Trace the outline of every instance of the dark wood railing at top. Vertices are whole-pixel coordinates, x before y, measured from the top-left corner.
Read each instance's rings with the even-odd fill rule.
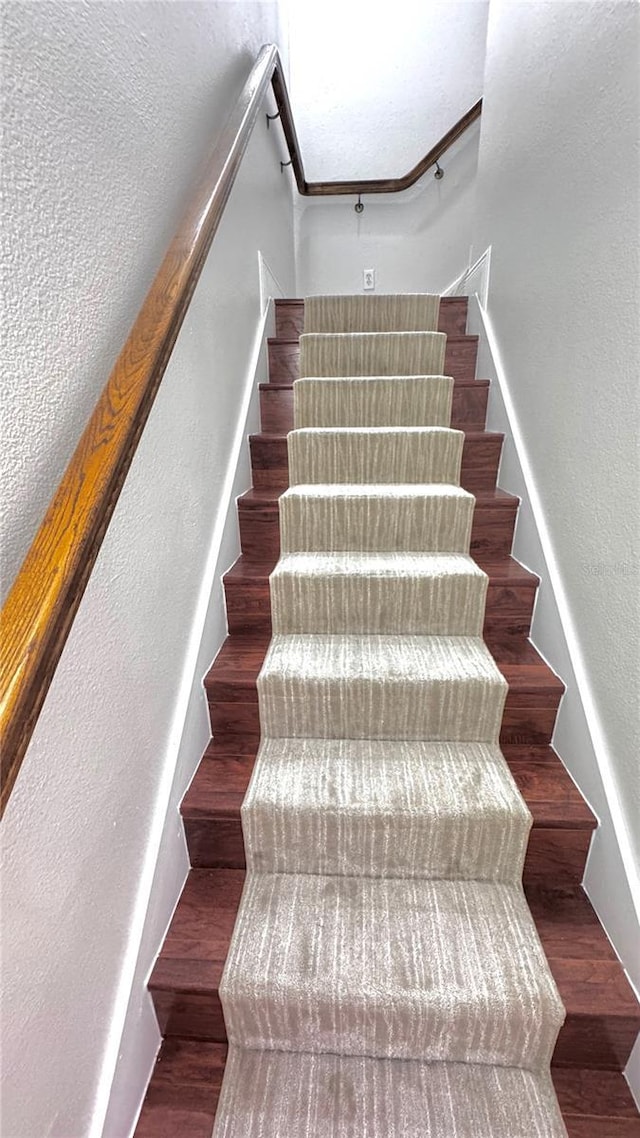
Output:
[[[263,46],[245,86],[201,176],[184,215],[104,389],[9,594],[2,613],[2,647],[0,661],[0,813],[4,811],[54,673],[205,260],[268,89],[271,83],[299,192],[305,196],[392,192],[409,188],[480,115],[481,103],[477,103],[408,174],[395,180],[307,183],[282,67],[276,46]]]

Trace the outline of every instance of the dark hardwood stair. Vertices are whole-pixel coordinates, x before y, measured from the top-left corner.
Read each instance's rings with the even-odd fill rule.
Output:
[[[225,1044],[173,1038],[164,1041],[156,1065],[136,1132],[138,1138],[210,1138],[220,1091],[227,1049]],[[627,1084],[619,1072],[553,1067],[552,1074],[556,1091],[570,1138],[640,1138],[640,1122]]]
[[[471,431],[482,431],[485,425],[489,387],[489,380],[474,380],[464,381],[456,380],[453,390],[451,424],[453,428]],[[285,383],[268,382],[259,385],[262,429],[264,433],[281,434],[291,430],[293,426],[293,380]]]
[[[501,741],[506,759],[534,819],[523,873],[528,900],[568,1014],[554,1054],[553,1078],[570,1138],[640,1138],[640,1120],[622,1073],[640,1024],[640,1010],[620,964],[580,885],[595,819],[550,744],[563,684],[527,640],[539,579],[510,556],[518,499],[495,488],[502,436],[484,431],[489,382],[474,379],[478,338],[465,336],[467,298],[443,298],[439,328],[450,335],[446,364],[454,376],[452,426],[465,430],[463,483],[477,495],[471,553],[490,577],[484,637],[509,684]],[[224,578],[229,635],[206,680],[214,736],[181,806],[192,868],[149,984],[164,1040],[137,1130],[137,1138],[210,1138],[226,1055],[226,1037],[218,990],[243,884],[245,859],[239,812],[260,742],[256,680],[271,633],[269,577],[279,554],[278,496],[288,485],[286,434],[293,426],[293,382],[297,376],[304,301],[276,301],[276,337],[270,341],[270,382],[260,385],[262,433],[250,439],[255,487],[237,501],[242,555]]]
[[[582,889],[550,889],[534,885],[526,890],[533,917],[567,1012],[554,1053],[555,1066],[619,1070],[625,1065],[640,1027],[640,1011],[622,968]],[[163,1035],[224,1043],[226,1034],[218,990],[243,886],[244,872],[238,869],[192,869],[150,980],[150,988]]]
[[[491,493],[495,488],[504,435],[500,433],[483,431],[475,432],[465,431],[460,482],[463,488],[474,494]],[[270,433],[249,436],[250,450],[253,474],[253,486],[257,489],[270,489],[280,492],[286,490],[289,484],[287,441],[286,434],[277,435]]]
[[[576,887],[581,883],[588,847],[597,821],[551,747],[507,746],[504,752],[518,786],[533,816],[533,824],[524,869],[525,885],[542,884],[552,878],[557,886]],[[240,816],[240,809],[255,762],[258,741],[243,736],[237,743],[235,739],[215,740],[209,745],[182,805],[182,811],[191,865],[195,868],[246,868]]]
[[[539,581],[538,577],[508,555],[498,560],[485,560],[477,555],[476,560],[489,576],[485,625],[485,631],[495,630],[506,635],[527,636],[530,628],[532,613]],[[271,632],[271,619],[269,585],[269,575],[274,566],[272,562],[259,561],[242,555],[223,578],[229,633]]]
[[[304,317],[304,300],[295,298],[276,299],[275,304],[276,336],[283,339],[296,340],[302,334]],[[438,330],[445,333],[449,336],[465,336],[468,306],[468,297],[442,297],[440,303]]]
[[[519,500],[515,496],[496,488],[494,491],[477,495],[471,537],[471,554],[475,557],[495,560],[510,555]],[[241,548],[245,555],[264,562],[270,560],[274,566],[280,551],[278,491],[253,488],[238,498],[238,508]]]
[[[448,336],[445,353],[444,374],[452,376],[457,380],[474,381],[478,346],[478,336],[458,335],[460,336]],[[270,381],[276,383],[292,383],[299,375],[299,364],[300,348],[298,339],[287,339],[275,337],[268,339],[268,350]]]

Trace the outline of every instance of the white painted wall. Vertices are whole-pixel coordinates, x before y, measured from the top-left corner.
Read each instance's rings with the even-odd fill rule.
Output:
[[[252,388],[265,372],[257,250],[287,293],[294,290],[291,194],[279,168],[281,141],[258,124],[58,669],[3,822],[3,1138],[96,1138],[102,1132],[122,1138],[132,1123],[158,1039],[143,983],[187,869],[177,804],[209,734],[201,679],[225,632],[219,575],[238,551],[232,498],[250,482],[243,438],[257,418]],[[7,579],[18,566],[172,234],[199,165],[221,129],[261,44],[280,37],[275,3],[55,3],[4,5],[5,279],[8,330],[2,392],[5,427],[0,488],[5,504],[4,566]],[[106,1123],[105,1111],[119,1050],[122,1056]]]
[[[290,39],[292,100],[308,180],[396,177],[407,172],[482,94],[488,0],[399,0],[390,8],[386,0],[307,0],[292,6]],[[401,195],[364,197],[364,214],[354,214],[355,198],[299,199],[296,205],[296,255],[300,294],[316,292],[360,292],[363,267],[377,269],[377,291],[442,290],[466,267],[471,242],[478,132],[476,125],[452,148],[443,164],[446,176],[438,183],[430,172],[414,187]]]
[[[571,667],[588,722],[590,744],[578,755],[579,735],[562,729],[559,748],[602,819],[586,871],[587,889],[622,957],[638,984],[638,869],[640,846],[640,785],[637,743],[640,725],[640,542],[639,477],[640,269],[638,239],[640,170],[638,152],[640,8],[625,0],[567,0],[563,3],[492,1],[489,23],[473,256],[492,246],[487,308],[533,495],[538,502],[571,656]],[[558,630],[536,621],[536,631],[555,666]]]

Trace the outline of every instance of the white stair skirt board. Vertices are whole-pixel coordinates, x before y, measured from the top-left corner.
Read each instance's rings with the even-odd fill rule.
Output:
[[[495,883],[412,879],[257,873],[248,875],[219,991],[230,1043],[247,1048],[518,1066],[535,1072],[548,1067],[564,1012],[521,887]]]
[[[550,1076],[520,1069],[464,1063],[432,1063],[262,1050],[249,1051],[230,1046],[223,1088],[216,1120],[215,1138],[567,1138]]]
[[[377,294],[368,296],[320,295],[310,297],[305,301],[304,318],[304,333],[383,332],[392,329],[399,331],[437,331],[441,297],[428,294]]]
[[[257,680],[261,728],[266,737],[408,739],[497,742],[508,685],[481,638],[469,637],[376,636],[374,635],[274,635]]]
[[[262,743],[241,813],[248,870],[256,872],[442,879],[461,879],[519,883],[532,820],[499,747],[493,744],[409,741],[298,739],[266,739]]]
[[[443,332],[386,332],[382,333],[304,334],[300,337],[300,376],[349,376],[442,375],[447,337]]]
[[[379,428],[309,428],[292,430],[288,436],[289,485],[309,483],[439,483],[459,484],[464,440],[464,432],[441,427],[425,427]]]
[[[282,555],[270,578],[272,625],[274,633],[332,634],[341,633],[372,633],[480,636],[483,629],[488,576],[465,554],[388,553],[295,553]]]
[[[279,498],[281,548],[284,553],[349,551],[360,552],[400,552],[420,550],[435,552],[468,553],[475,500],[474,496],[457,486],[446,484],[308,484],[291,487]]]
[[[421,328],[438,320],[433,298],[327,298],[308,301],[301,345],[301,379],[294,384],[295,431],[288,438],[291,487],[279,498],[281,557],[270,578],[273,636],[257,681],[262,739],[242,814],[248,873],[220,989],[230,1047],[214,1135],[222,1138],[566,1138],[548,1068],[564,1011],[522,890],[521,877],[531,818],[498,745],[507,685],[482,639],[488,578],[468,556],[475,497],[458,486],[463,435],[449,429],[453,380],[442,375],[446,336]]]
[[[395,376],[309,377],[296,380],[293,385],[294,405],[294,420],[296,427],[361,427],[450,426],[454,381],[451,376]]]

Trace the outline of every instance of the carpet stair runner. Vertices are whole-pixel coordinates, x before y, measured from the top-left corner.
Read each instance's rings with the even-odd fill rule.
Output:
[[[261,434],[250,437],[254,489],[237,501],[243,554],[224,578],[229,635],[205,681],[214,734],[180,808],[192,867],[149,984],[163,1039],[135,1138],[211,1138],[226,1062],[230,1077],[269,1096],[264,1137],[319,1133],[344,1134],[346,1101],[354,1138],[438,1132],[456,1133],[451,1110],[465,1096],[472,1134],[548,1133],[546,1106],[531,1106],[542,1085],[536,1073],[495,1065],[495,1091],[488,1089],[489,1065],[230,1048],[218,993],[244,886],[247,848],[253,873],[314,872],[325,876],[419,878],[426,863],[436,879],[474,880],[513,884],[521,878],[517,852],[532,819],[524,865],[525,896],[567,1012],[553,1055],[552,1078],[570,1138],[640,1138],[640,1119],[622,1073],[640,1026],[637,1000],[580,884],[596,820],[549,742],[563,685],[527,640],[539,580],[510,556],[517,500],[495,489],[503,436],[484,430],[488,381],[475,378],[476,337],[466,335],[466,297],[441,301],[437,329],[447,333],[445,377],[298,377],[304,301],[276,301],[276,339],[269,340],[269,382],[260,385]],[[484,635],[509,686],[500,744],[336,739],[259,739],[257,678],[272,634],[480,635],[485,594]],[[471,548],[484,573],[464,554],[399,552],[291,553],[280,555],[278,498],[290,483],[287,434],[294,425],[294,399],[297,427],[457,427],[465,432],[460,482],[476,496]],[[502,777],[503,755],[521,795]],[[274,766],[287,764],[286,784]],[[238,1126],[246,1121],[238,1102]]]
[[[448,428],[453,381],[443,376],[446,336],[437,331],[438,297],[312,298],[306,302],[294,431],[289,440],[291,487],[280,499],[281,560],[271,582],[274,635],[257,682],[263,742],[243,809],[247,876],[220,990],[230,1048],[214,1132],[215,1138],[393,1136],[408,1138],[560,1138],[565,1132],[548,1068],[565,1013],[519,881],[532,819],[497,745],[507,685],[481,638],[487,578],[468,558],[475,497],[459,487],[462,435]],[[399,413],[394,399],[395,383],[404,390]]]

